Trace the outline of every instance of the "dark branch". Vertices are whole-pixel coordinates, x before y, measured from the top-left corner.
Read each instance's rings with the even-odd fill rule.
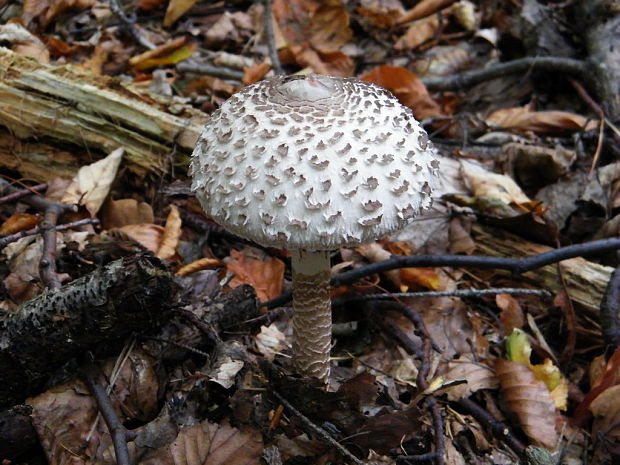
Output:
[[[510,74],[531,72],[532,71],[549,71],[564,74],[569,74],[578,78],[590,84],[592,80],[586,62],[570,58],[552,57],[529,57],[506,62],[480,69],[470,71],[446,77],[424,78],[423,82],[429,90],[438,91],[454,91],[470,87],[483,82]]]

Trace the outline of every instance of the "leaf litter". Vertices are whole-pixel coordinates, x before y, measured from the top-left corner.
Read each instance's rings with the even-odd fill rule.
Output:
[[[65,222],[91,218],[101,223],[56,235],[59,271],[67,282],[121,256],[148,253],[163,259],[185,288],[178,301],[179,313],[157,334],[139,334],[129,352],[98,362],[116,415],[135,436],[127,445],[132,460],[144,463],[230,464],[259,463],[343,463],[343,458],[324,433],[348,449],[361,463],[407,463],[407,457],[434,453],[438,446],[431,404],[435,402],[444,421],[445,442],[435,463],[519,463],[518,456],[484,418],[502,421],[519,442],[563,455],[566,463],[611,464],[620,457],[617,398],[620,360],[617,349],[604,357],[600,326],[592,312],[603,292],[589,282],[609,277],[618,260],[614,253],[565,268],[564,284],[556,274],[515,277],[498,271],[460,268],[406,268],[384,272],[335,290],[334,380],[331,392],[291,375],[290,366],[291,314],[285,306],[271,311],[256,304],[274,300],[290,287],[289,257],[283,252],[245,243],[206,219],[191,194],[172,192],[173,181],[186,180],[185,161],[170,156],[162,176],[138,175],[127,168],[122,146],[105,154],[89,147],[56,145],[52,137],[40,138],[37,162],[24,152],[15,160],[16,137],[3,127],[0,131],[1,176],[20,183],[52,181],[44,198],[81,207],[64,215]],[[361,268],[396,255],[456,253],[470,255],[511,244],[505,230],[517,234],[513,251],[540,252],[540,243],[554,245],[618,236],[617,129],[564,87],[555,89],[524,76],[496,75],[465,89],[440,90],[436,80],[509,60],[518,48],[527,54],[544,45],[559,53],[566,50],[568,32],[556,17],[572,14],[566,6],[535,0],[521,10],[512,2],[401,1],[273,0],[274,43],[286,72],[356,76],[388,88],[424,122],[442,155],[443,198],[432,212],[397,237],[334,254],[334,272]],[[55,66],[74,65],[89,74],[131,80],[147,102],[162,98],[147,93],[171,94],[168,110],[188,103],[209,113],[243,85],[273,74],[264,29],[264,3],[172,1],[140,1],[133,5],[87,1],[25,2],[22,7],[0,8],[2,42],[15,52]],[[27,400],[43,452],[23,452],[24,463],[43,453],[48,463],[114,463],[117,452],[88,388],[79,381],[78,361],[68,361],[67,369],[38,395]],[[2,309],[9,313],[44,290],[38,273],[44,241],[28,235],[2,249]],[[392,307],[378,321],[367,293],[387,293],[418,312],[435,346],[428,356],[411,356],[396,335],[422,347],[426,341],[414,319]],[[560,300],[499,292],[496,296],[410,298],[401,292],[507,287],[552,288]],[[18,201],[0,204],[3,235],[17,234],[39,226],[43,213]],[[561,34],[526,34],[527,26],[544,18]],[[578,334],[575,357],[559,362],[569,330]],[[578,308],[572,329],[561,312],[567,297]],[[475,402],[489,417],[472,414],[466,401]],[[203,64],[215,69],[209,77],[195,71]],[[128,23],[113,10],[120,7],[131,13]],[[72,163],[49,164],[55,155]],[[485,244],[490,234],[499,241],[491,248]],[[426,390],[420,385],[420,370],[425,372]],[[297,410],[284,407],[276,393]]]

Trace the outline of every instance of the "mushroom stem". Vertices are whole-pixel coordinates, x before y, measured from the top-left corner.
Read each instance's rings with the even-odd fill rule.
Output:
[[[292,253],[293,287],[293,304],[294,310],[293,327],[294,331],[293,346],[293,358],[295,366],[299,373],[304,376],[316,377],[328,384],[329,378],[332,318],[331,320],[330,277],[330,260],[328,251],[318,251],[297,250]]]

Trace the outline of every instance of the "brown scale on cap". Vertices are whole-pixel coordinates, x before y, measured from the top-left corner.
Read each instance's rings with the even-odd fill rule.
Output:
[[[247,87],[222,104],[205,127],[192,158],[193,189],[208,214],[229,230],[263,245],[284,248],[294,251],[294,304],[296,311],[294,355],[296,364],[301,373],[327,380],[329,369],[329,333],[322,334],[315,348],[310,341],[318,328],[331,331],[329,292],[315,286],[325,286],[325,270],[329,270],[328,251],[343,246],[357,245],[402,229],[422,210],[430,207],[432,190],[439,166],[427,136],[408,108],[401,105],[394,96],[381,87],[354,79],[311,75],[306,76],[277,77]],[[315,289],[311,292],[306,286],[313,281]],[[303,322],[312,322],[312,329]]]

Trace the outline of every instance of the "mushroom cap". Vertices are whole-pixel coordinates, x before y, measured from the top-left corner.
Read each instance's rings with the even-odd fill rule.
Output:
[[[431,196],[439,165],[427,136],[408,108],[400,104],[390,92],[376,85],[351,78],[310,75],[278,77],[246,87],[223,103],[207,123],[193,152],[190,170],[193,179],[192,188],[207,214],[228,230],[263,245],[290,249],[327,250],[364,243],[402,229],[422,210],[431,207]]]

